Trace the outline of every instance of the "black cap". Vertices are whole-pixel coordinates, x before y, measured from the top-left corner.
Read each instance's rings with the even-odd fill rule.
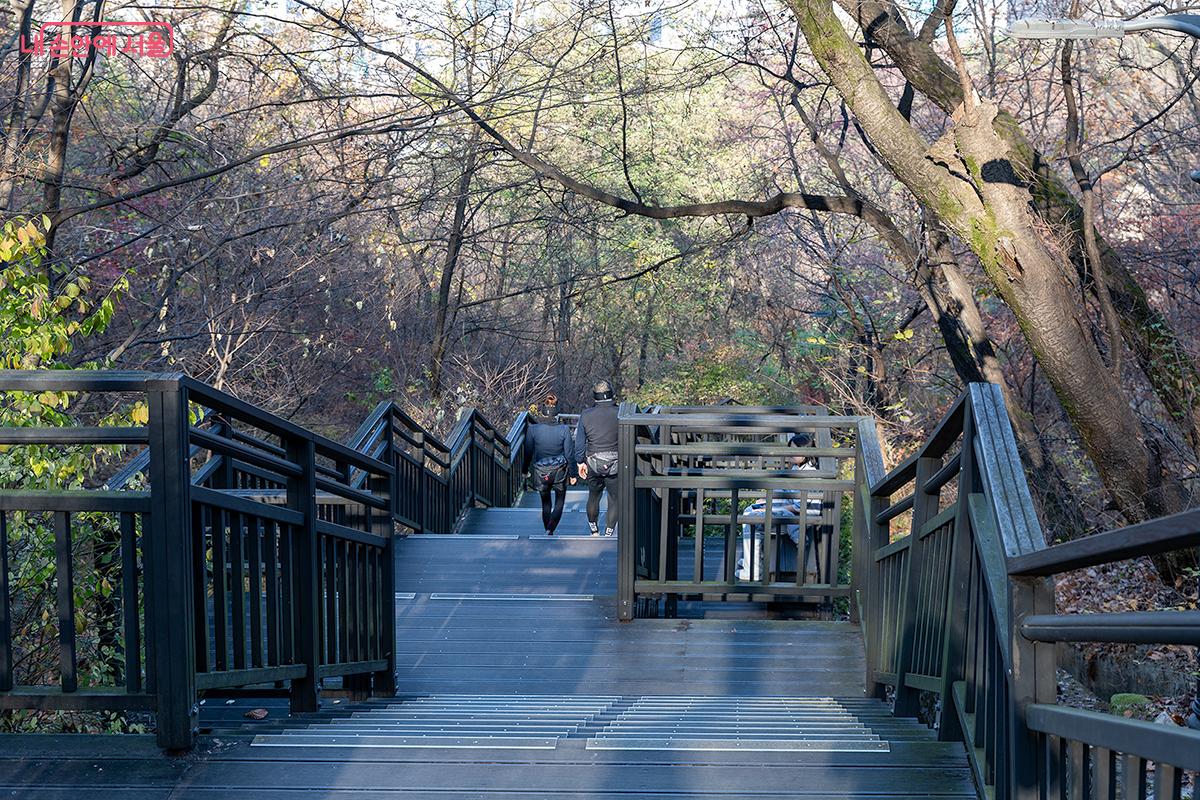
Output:
[[[813,434],[809,432],[798,432],[791,435],[788,442],[789,446],[798,447],[808,447],[812,446],[814,439]]]

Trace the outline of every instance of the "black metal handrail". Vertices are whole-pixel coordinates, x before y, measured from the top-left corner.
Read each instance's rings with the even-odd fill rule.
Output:
[[[465,413],[445,443],[425,431],[392,402],[380,405],[346,446],[181,374],[75,371],[0,371],[0,392],[56,392],[129,393],[148,407],[149,422],[144,428],[0,428],[0,445],[144,445],[143,449],[99,491],[0,490],[0,707],[75,710],[148,710],[156,712],[159,743],[169,749],[188,749],[195,738],[198,693],[208,690],[286,683],[294,711],[316,711],[322,680],[337,676],[352,695],[395,693],[394,532],[397,524],[419,531],[450,531],[472,504],[509,504],[519,493],[519,467],[527,416],[521,414],[505,437],[475,411]],[[21,686],[14,661],[7,536],[13,514],[48,515],[57,548],[55,576],[60,652],[58,683]],[[88,686],[76,651],[73,514],[110,519],[115,583],[113,630],[101,632],[120,652],[124,667],[112,682]],[[148,491],[132,490],[137,475]]]
[[[348,446],[391,463],[394,471],[393,495],[397,500],[394,516],[396,522],[418,533],[446,533],[454,531],[468,509],[476,504],[487,506],[509,506],[519,497],[521,482],[520,472],[525,432],[529,418],[527,412],[519,413],[507,435],[502,435],[484,416],[474,409],[465,410],[444,442],[428,432],[392,401],[384,401],[377,406],[351,438]]]
[[[1056,642],[1200,643],[1200,612],[1162,611],[1136,613],[1055,615],[1053,574],[1200,544],[1200,510],[1046,548],[998,387],[974,383],[950,410],[927,442],[908,460],[884,476],[875,457],[860,461],[854,535],[856,585],[867,653],[868,692],[882,697],[889,686],[895,693],[894,712],[901,716],[917,716],[923,691],[938,696],[936,726],[942,740],[964,740],[981,798],[1146,798],[1151,774],[1156,798],[1179,799],[1181,770],[1200,770],[1200,733],[1057,705]],[[860,447],[873,438],[859,434]]]

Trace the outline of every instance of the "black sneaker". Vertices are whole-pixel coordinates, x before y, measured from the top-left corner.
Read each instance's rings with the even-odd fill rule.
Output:
[[[605,530],[605,534],[603,534],[607,537],[611,537],[614,535],[615,529],[613,528],[606,528]]]

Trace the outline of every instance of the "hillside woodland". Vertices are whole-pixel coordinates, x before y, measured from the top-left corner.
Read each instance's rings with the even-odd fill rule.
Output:
[[[1035,13],[1119,17],[1143,11],[1111,0],[1049,0],[1038,6],[975,0],[748,0],[653,2],[522,0],[415,3],[373,0],[134,4],[115,0],[17,0],[0,10],[0,272],[0,357],[6,367],[78,366],[181,371],[340,438],[381,398],[397,398],[419,420],[445,432],[466,406],[502,423],[552,390],[577,411],[597,378],[611,379],[620,397],[643,403],[822,403],[840,412],[877,416],[892,464],[915,446],[969,381],[992,381],[1002,386],[1048,538],[1063,539],[1192,507],[1200,490],[1200,188],[1188,175],[1200,166],[1200,93],[1194,40],[1165,33],[1086,43],[1017,43],[1003,34],[1010,17]],[[1072,609],[1195,606],[1195,560],[1184,554],[1063,583]],[[166,58],[88,51],[77,59],[27,52],[43,22],[153,19],[172,23],[175,50]],[[53,396],[4,414],[65,415]],[[10,453],[0,469],[6,480],[25,480],[33,467]],[[53,466],[84,481],[95,461],[78,456]],[[1194,670],[1188,652],[1166,650],[1155,656]]]

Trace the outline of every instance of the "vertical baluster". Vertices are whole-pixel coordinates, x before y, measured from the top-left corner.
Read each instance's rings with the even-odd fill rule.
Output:
[[[368,606],[376,616],[374,636],[369,634],[366,650],[375,649],[377,658],[387,658],[386,667],[370,676],[371,687],[376,694],[390,696],[395,694],[396,685],[395,666],[395,599],[394,582],[395,526],[390,516],[384,516],[373,520],[371,528],[385,540],[381,549],[367,548],[366,555],[375,554],[378,563],[386,565],[386,574],[383,567],[377,572],[367,595]],[[389,491],[386,476],[375,479],[377,491]],[[394,506],[394,498],[389,495],[389,506]]]
[[[1117,800],[1117,782],[1116,755],[1113,751],[1099,747],[1094,754],[1094,768],[1095,774],[1093,784],[1097,800]]]
[[[902,557],[902,553],[897,553],[879,564],[877,593],[881,598],[882,608],[878,623],[879,659],[879,669],[884,672],[894,673],[894,650],[892,646],[895,634],[894,609],[896,600],[893,576],[894,564]]]
[[[1146,771],[1147,764],[1146,760],[1134,755],[1124,755],[1122,759],[1122,784],[1124,800],[1146,800],[1148,796],[1148,787]]]
[[[246,667],[246,617],[244,555],[244,521],[241,513],[231,512],[229,516],[230,526],[230,611],[233,640],[233,669],[241,669]]]
[[[325,640],[326,644],[325,663],[334,664],[338,662],[338,646],[340,639],[340,633],[338,611],[338,596],[339,582],[338,543],[332,536],[324,537],[325,565],[326,569],[324,590],[325,604]]]
[[[977,570],[977,562],[972,549],[966,555],[969,564],[967,579],[965,616],[966,620],[963,645],[963,660],[962,675],[964,682],[964,713],[973,713],[973,706],[975,682],[975,673],[977,666],[977,651],[980,620],[979,588],[980,576]],[[968,741],[973,738],[973,731],[965,731],[964,733]]]
[[[660,507],[660,522],[658,528],[658,557],[656,571],[652,578],[662,581],[669,579],[671,572],[668,564],[669,550],[669,542],[672,532],[669,525],[670,501],[671,490],[664,486],[662,500]]]
[[[195,617],[194,631],[195,667],[198,674],[209,671],[209,635],[207,595],[208,591],[207,545],[205,517],[211,515],[211,511],[197,501],[192,506],[192,557],[195,574],[193,582],[193,609]],[[125,550],[124,517],[122,523],[122,549]]]
[[[13,687],[12,627],[9,594],[8,540],[7,525],[7,513],[0,510],[0,691],[11,691]]]
[[[246,519],[247,559],[249,586],[250,641],[250,653],[249,664],[255,667],[262,667],[264,647],[262,627],[262,606],[263,602],[261,524],[261,520],[255,516]]]
[[[983,676],[980,685],[982,694],[977,705],[977,712],[982,716],[982,727],[983,739],[981,744],[989,764],[995,748],[995,727],[996,723],[993,697],[994,683],[997,679],[994,656],[996,649],[993,636],[989,635],[986,641],[984,653],[985,657]],[[991,776],[990,771],[986,779],[991,783]]]
[[[60,511],[53,514],[56,558],[57,610],[61,688],[64,693],[78,691],[76,664],[73,558],[69,513]]]
[[[934,566],[935,572],[930,598],[931,614],[931,622],[925,657],[925,675],[940,676],[940,657],[942,653],[943,642],[945,606],[945,585],[949,554],[947,548],[950,537],[944,526],[934,533],[936,558]]]
[[[363,647],[362,658],[369,660],[375,659],[376,627],[378,602],[381,594],[379,586],[375,578],[374,563],[377,547],[364,547],[362,553],[362,578],[364,586]],[[389,600],[394,603],[394,597]]]
[[[279,533],[280,581],[280,621],[281,633],[280,642],[281,646],[280,655],[281,663],[287,664],[294,663],[297,659],[295,643],[295,629],[294,622],[296,614],[294,601],[296,589],[293,568],[297,535],[297,528],[289,524],[281,524],[278,529]]]
[[[1180,800],[1182,787],[1182,771],[1174,766],[1158,761],[1155,766],[1154,791],[1154,800]]]
[[[909,671],[922,675],[929,675],[928,658],[932,648],[937,611],[935,598],[940,555],[938,538],[935,532],[924,540],[922,546],[929,551],[924,557],[921,571],[920,592],[917,607],[917,635],[914,643],[913,664]],[[917,531],[913,530],[913,536],[917,537]]]
[[[936,533],[930,535],[926,541],[927,553],[924,557],[923,579],[921,588],[922,596],[919,605],[920,632],[916,642],[916,649],[913,655],[913,666],[911,671],[924,676],[934,675],[931,664],[937,634],[938,618],[938,606],[937,597],[940,574],[940,540]]]
[[[281,633],[279,619],[280,584],[279,575],[279,540],[281,525],[274,521],[264,520],[265,554],[266,634],[266,663],[270,666],[280,665],[281,643]]]
[[[765,586],[772,582],[774,568],[775,538],[774,534],[775,522],[773,514],[774,491],[770,488],[766,488],[764,497],[763,537],[760,556],[762,565],[758,575],[758,580]]]
[[[983,620],[983,625],[980,637],[979,650],[979,660],[976,673],[975,694],[972,705],[977,720],[976,725],[975,747],[982,747],[986,738],[987,716],[986,693],[986,686],[990,676],[988,671],[994,633],[991,615],[987,609],[985,596],[980,602],[986,607],[981,612]]]
[[[389,606],[394,609],[396,601],[394,594],[388,595],[382,572],[387,549],[373,550],[370,566],[370,572],[374,589],[370,594],[375,600],[372,604],[373,617],[372,624],[371,648],[369,658],[376,659],[384,657],[384,634],[382,627],[390,617],[387,612]]]
[[[1068,788],[1070,800],[1089,800],[1092,796],[1090,759],[1090,748],[1087,744],[1077,741],[1070,741],[1069,746],[1070,775]]]
[[[359,543],[356,547],[355,572],[358,590],[356,596],[357,608],[355,630],[357,635],[356,652],[356,660],[369,660],[369,621],[371,597],[374,597],[368,576],[367,561],[371,548]]]
[[[1063,800],[1064,789],[1062,779],[1062,744],[1058,737],[1044,734],[1040,734],[1038,739],[1039,747],[1039,759],[1043,768],[1039,771],[1040,789],[1040,800]]]
[[[1058,800],[1068,800],[1070,763],[1069,754],[1069,744],[1066,739],[1058,738],[1055,760],[1055,776],[1059,791]]]
[[[227,587],[228,571],[226,552],[226,534],[228,514],[225,510],[213,508],[211,519],[213,524],[212,539],[213,565],[213,624],[214,666],[218,672],[228,669]]]
[[[996,796],[1001,797],[1013,797],[1015,793],[1010,792],[1009,786],[1012,773],[1012,759],[1010,753],[1012,710],[1008,701],[1007,688],[1002,662],[998,653],[997,663],[996,692],[996,718],[999,724],[996,740],[996,755],[993,762],[995,766]]]
[[[304,519],[300,525],[288,527],[292,543],[288,570],[292,586],[292,601],[285,623],[293,626],[293,662],[307,666],[306,676],[291,682],[290,707],[293,712],[317,711],[319,707],[320,666],[321,660],[320,548],[316,527],[315,445],[311,439],[288,439],[286,447],[287,458],[301,467],[301,475],[289,480],[287,485],[288,507],[303,513]]]
[[[341,615],[342,619],[341,656],[343,661],[350,662],[357,660],[354,652],[357,633],[356,625],[357,583],[354,571],[354,542],[341,542],[342,569],[341,582],[342,590]]]
[[[704,523],[705,507],[704,488],[700,487],[696,489],[695,514],[696,518],[693,575],[693,581],[699,583],[704,581]]]
[[[121,513],[119,517],[122,584],[121,589],[121,600],[123,624],[123,650],[126,691],[133,693],[141,692],[142,687],[141,662],[141,633],[138,614],[139,580],[136,538],[136,516],[131,513]]]
[[[952,538],[951,529],[944,525],[938,532],[938,573],[936,587],[936,610],[934,616],[935,623],[928,656],[928,674],[941,677],[942,672],[942,657],[945,644],[946,618],[948,600],[947,596]]]
[[[739,504],[739,489],[733,488],[730,492],[730,517],[727,526],[725,542],[725,582],[734,584],[737,580],[736,562],[737,540],[740,535],[740,526],[738,522],[738,517],[740,513]],[[747,559],[751,558],[751,553],[744,553],[743,557]],[[748,568],[752,569],[753,561],[747,561]],[[753,542],[753,535],[750,540]]]

